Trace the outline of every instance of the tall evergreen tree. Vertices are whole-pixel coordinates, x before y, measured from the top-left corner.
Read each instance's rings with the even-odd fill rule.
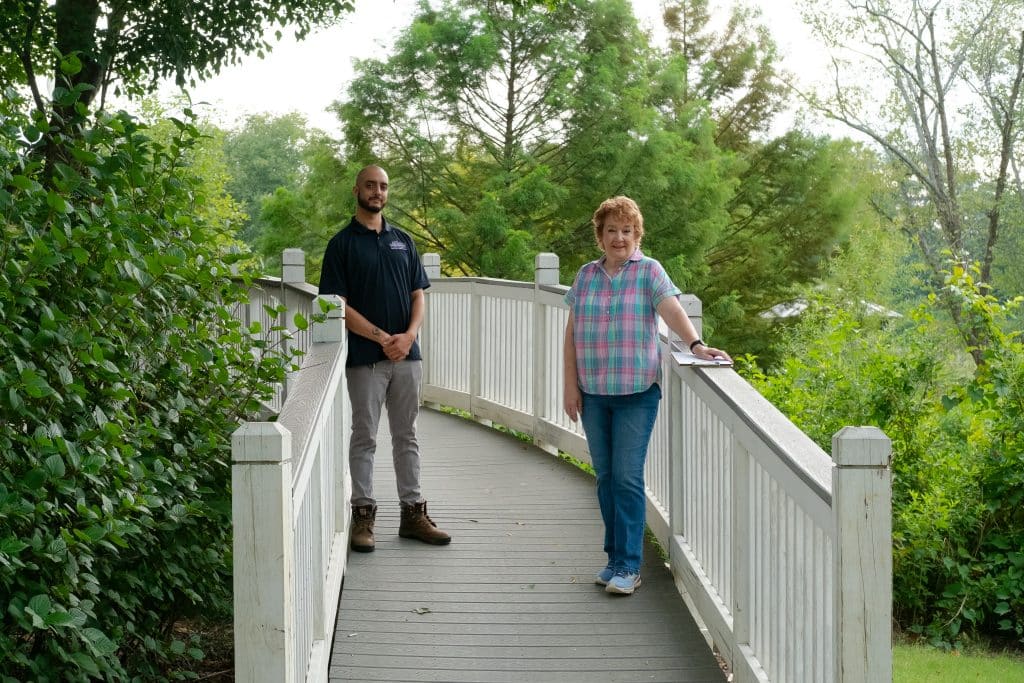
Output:
[[[348,158],[380,159],[393,175],[393,211],[428,248],[440,251],[447,271],[529,279],[535,252],[549,249],[563,256],[564,276],[570,276],[581,260],[596,256],[588,218],[601,199],[624,192],[636,198],[651,217],[647,229],[652,244],[660,244],[669,259],[685,254],[677,263],[683,272],[696,266],[701,251],[725,222],[721,208],[729,195],[731,165],[714,145],[705,116],[697,110],[689,123],[667,130],[659,108],[676,88],[638,28],[629,4],[621,0],[568,0],[555,6],[478,1],[445,3],[437,10],[424,8],[398,41],[392,58],[359,62],[356,79],[336,108],[345,126]]]
[[[716,27],[708,0],[675,0],[665,5],[663,16],[668,33],[668,54],[677,61],[682,86],[676,105],[676,117],[687,118],[694,106],[705,106],[714,125],[714,142],[734,157],[737,166],[735,188],[727,204],[727,224],[707,250],[703,271],[689,286],[704,300],[709,316],[718,322],[716,338],[729,348],[759,355],[765,363],[771,365],[775,340],[772,330],[776,320],[766,315],[771,308],[792,298],[796,286],[822,277],[829,257],[847,236],[856,203],[856,182],[849,182],[856,164],[847,147],[797,130],[776,134],[777,116],[788,107],[786,73],[782,70],[775,41],[761,19],[759,10],[734,5],[721,25]]]

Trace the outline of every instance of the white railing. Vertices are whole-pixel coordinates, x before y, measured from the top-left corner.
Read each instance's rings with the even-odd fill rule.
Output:
[[[891,680],[891,532],[889,440],[876,428],[844,428],[833,439],[831,458],[731,369],[679,366],[672,357],[665,339],[663,363],[664,398],[653,436],[647,466],[648,524],[666,550],[682,596],[739,681],[876,683]],[[582,430],[561,411],[562,337],[568,313],[562,298],[567,288],[558,284],[558,258],[552,254],[539,254],[534,284],[481,278],[441,278],[437,254],[425,254],[423,261],[433,285],[427,291],[427,313],[421,336],[424,359],[423,401],[460,408],[479,420],[496,422],[532,436],[539,446],[590,462]],[[247,453],[260,453],[262,467],[285,469],[289,430],[282,430],[294,400],[316,413],[318,403],[290,395],[278,422],[242,427],[236,435]],[[277,606],[242,627],[254,644],[292,658],[292,671],[306,666],[289,653],[288,639],[275,631],[302,630],[274,616],[283,609]],[[334,534],[347,533],[347,495],[341,495],[345,444],[335,436]],[[295,598],[279,577],[290,574],[286,561],[276,557],[269,588],[253,594],[269,605]],[[271,656],[262,652],[257,663],[237,672],[238,680],[301,680],[266,674]],[[258,494],[255,481],[247,488],[253,509],[264,499],[278,500],[283,472],[267,478],[270,493]],[[283,524],[278,521],[258,548],[280,548]],[[700,330],[700,302],[691,296],[681,301]],[[236,531],[236,642],[239,616],[238,574],[242,556]],[[329,571],[324,593],[336,591],[341,576]],[[289,518],[276,503],[273,511],[259,510],[275,520]],[[329,628],[334,618],[324,618],[310,629]],[[298,393],[303,381],[289,384]],[[344,559],[344,546],[333,551]],[[241,465],[236,449],[236,477]]]
[[[347,556],[350,490],[346,438],[351,416],[344,379],[346,340],[344,309],[340,297],[327,297],[334,306],[325,322],[313,323],[311,331],[295,331],[295,312],[311,318],[310,311],[320,311],[313,286],[286,288],[295,296],[282,299],[288,306],[289,340],[304,351],[301,369],[288,378],[287,393],[276,422],[245,422],[232,436],[235,680],[272,682],[327,681],[334,626]],[[258,301],[276,289],[260,281],[250,297]]]

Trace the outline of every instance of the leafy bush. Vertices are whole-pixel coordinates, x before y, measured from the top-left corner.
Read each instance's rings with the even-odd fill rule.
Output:
[[[188,166],[189,150],[200,134],[190,122],[176,120],[177,135],[157,143],[141,124],[125,114],[99,114],[84,129],[66,133],[39,115],[29,118],[15,92],[8,91],[0,108],[0,516],[0,681],[153,680],[183,677],[181,660],[202,658],[201,643],[176,639],[173,624],[191,615],[226,616],[231,611],[230,436],[239,420],[252,414],[284,372],[281,360],[231,317],[230,310],[244,298],[245,286],[231,279],[231,258],[216,250],[219,228],[197,217],[206,198]],[[59,95],[72,104],[77,93]]]
[[[957,267],[949,273],[948,289],[962,301],[962,314],[986,329],[992,342],[985,352],[985,363],[972,376],[947,359],[948,329],[932,316],[939,306],[935,297],[914,314],[909,324],[876,324],[823,300],[800,325],[778,369],[766,375],[748,358],[744,372],[757,388],[827,451],[831,448],[831,435],[847,424],[877,425],[893,440],[894,614],[900,626],[942,647],[958,646],[965,636],[984,634],[1012,638],[1024,644],[1024,344],[1003,330],[1020,301],[1001,303],[985,293],[966,271]]]

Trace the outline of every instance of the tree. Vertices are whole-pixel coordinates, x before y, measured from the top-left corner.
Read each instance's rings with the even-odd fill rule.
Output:
[[[677,117],[686,118],[690,109],[703,103],[714,123],[714,143],[735,156],[736,187],[727,204],[728,222],[706,253],[706,266],[701,276],[689,283],[704,302],[708,316],[717,322],[716,338],[723,347],[758,355],[763,363],[772,366],[777,336],[771,328],[776,322],[766,315],[772,307],[792,299],[796,287],[824,276],[830,256],[842,245],[851,227],[857,204],[860,162],[850,146],[794,130],[771,139],[777,114],[787,106],[785,74],[780,68],[776,45],[756,9],[732,7],[722,28],[714,28],[708,0],[676,0],[665,5],[664,18],[669,37],[668,52],[677,63],[683,88],[673,102]]]
[[[716,121],[715,142],[724,148],[738,150],[750,145],[758,134],[766,134],[776,115],[786,107],[786,88],[778,61],[777,48],[768,30],[760,21],[760,9],[735,6],[731,7],[725,26],[719,31],[712,30],[709,0],[675,0],[664,5],[663,19],[668,32],[669,50],[685,59],[685,86],[684,97],[686,101],[703,100],[710,105],[712,118]]]
[[[245,245],[236,237],[246,222],[244,208],[234,196],[232,172],[225,152],[225,133],[207,121],[201,120],[192,114],[187,96],[181,94],[167,102],[146,96],[137,103],[138,117],[146,127],[146,133],[155,144],[167,147],[175,146],[183,125],[194,129],[186,147],[180,149],[183,166],[187,164],[202,200],[194,207],[195,216],[199,221],[220,227],[214,238],[217,247],[225,251],[241,252]],[[189,112],[179,117],[173,114]]]
[[[1020,296],[1003,304],[980,290],[975,279],[979,269],[968,272],[956,266],[947,275],[950,294],[960,298],[964,313],[989,330],[988,360],[972,378],[951,369],[950,352],[957,343],[948,333],[949,322],[936,319],[938,297],[929,297],[906,317],[885,322],[877,316],[867,316],[849,305],[849,290],[833,289],[817,292],[788,342],[784,361],[767,377],[749,368],[746,374],[761,392],[825,449],[835,431],[845,424],[871,424],[883,429],[893,443],[893,615],[901,630],[918,635],[936,647],[958,647],[980,635],[1019,644],[1024,640],[1024,585],[1020,582],[1024,526],[1021,503],[1024,498],[1024,348],[1017,333],[1005,334],[1007,319],[1024,300]],[[887,290],[895,279],[877,274],[905,265],[882,247],[911,248],[909,243],[890,245],[891,232],[883,226],[854,237],[835,274],[844,285]]]
[[[346,163],[336,155],[336,141],[319,133],[312,137],[304,147],[300,166],[302,170],[295,185],[279,187],[261,200],[259,211],[261,229],[255,240],[256,249],[262,256],[266,272],[272,272],[279,265],[282,252],[285,248],[301,248],[307,253],[307,282],[318,282],[321,259],[327,242],[355,210],[352,189],[360,164]]]
[[[891,220],[912,239],[932,272],[934,290],[942,292],[946,251],[963,267],[977,259],[982,282],[989,284],[1003,228],[1003,214],[1013,169],[1018,169],[1022,126],[1021,101],[1024,76],[1024,7],[1011,0],[986,0],[974,3],[944,3],[939,0],[848,0],[847,15],[835,19],[826,10],[807,10],[816,30],[834,50],[835,87],[828,97],[808,97],[818,110],[870,138],[903,173],[896,190],[903,201]],[[982,364],[988,339],[985,329],[971,324],[956,298],[943,295],[946,306],[977,366]],[[846,44],[863,45],[864,51],[856,63],[845,60],[839,51]],[[878,82],[887,83],[891,89],[878,89]],[[885,93],[883,102],[871,94]]]
[[[442,252],[443,267],[450,272],[529,279],[535,252],[549,249],[563,255],[563,274],[570,276],[595,248],[588,218],[599,202],[613,194],[630,193],[649,216],[648,239],[663,246],[668,260],[686,254],[678,264],[684,271],[700,261],[699,252],[723,223],[721,208],[729,193],[731,164],[716,149],[701,111],[673,130],[666,130],[658,107],[678,89],[675,80],[660,69],[626,2],[569,0],[554,7],[477,0],[463,3],[446,2],[438,11],[425,7],[399,39],[392,58],[360,62],[346,98],[335,106],[346,130],[346,156],[350,159],[380,159],[392,174],[392,211],[427,248]]]
[[[757,355],[766,366],[773,366],[778,350],[776,326],[782,321],[769,314],[775,306],[791,301],[802,286],[820,281],[827,275],[830,262],[854,230],[875,175],[866,154],[853,144],[791,131],[775,139],[750,144],[737,190],[728,205],[730,220],[722,236],[707,251],[707,273],[697,291],[705,302],[710,316],[720,324],[715,337],[724,345]]]
[[[116,80],[129,96],[145,91],[166,74],[206,76],[248,50],[266,47],[262,32],[266,22],[292,22],[300,32],[352,5],[327,1],[215,3],[76,0],[5,0],[0,7],[0,80],[0,385],[0,641],[3,677],[18,680],[163,680],[189,677],[188,667],[204,657],[197,634],[181,639],[181,619],[224,619],[231,611],[230,436],[241,419],[251,419],[291,365],[291,355],[270,349],[256,328],[244,329],[231,314],[248,293],[231,273],[244,259],[228,252],[238,209],[226,195],[216,138],[204,138],[190,110],[150,126],[123,112],[112,114],[102,109],[102,92]],[[39,88],[43,73],[56,76],[52,99]]]
[[[217,186],[192,176],[189,153],[201,132],[187,119],[153,132],[124,113],[100,116],[82,137],[62,140],[77,165],[58,163],[53,177],[26,151],[27,106],[14,97],[0,107],[0,321],[0,581],[0,657],[5,675],[16,680],[161,680],[184,666],[177,656],[187,650],[174,627],[184,618],[222,618],[231,611],[230,437],[240,419],[251,419],[289,366],[229,313],[247,293],[230,275],[238,260],[222,249],[226,236],[206,193]],[[192,661],[204,657],[197,641],[188,647]]]
[[[39,90],[39,77],[50,74],[58,85],[66,82],[69,91],[81,86],[78,102],[88,106],[97,94],[102,100],[111,84],[130,96],[152,91],[161,79],[173,76],[179,85],[208,77],[245,54],[269,52],[271,46],[264,34],[266,26],[290,27],[300,39],[315,27],[332,20],[354,7],[352,0],[248,0],[238,3],[125,0],[106,4],[97,0],[57,0],[52,4],[36,0],[4,0],[0,36],[7,56],[0,60],[0,85],[21,84],[29,87],[37,110],[47,112],[46,96]],[[53,50],[81,65],[70,74],[52,59]],[[60,114],[73,115],[74,105],[57,103]]]
[[[247,243],[254,244],[264,227],[261,217],[261,203],[279,188],[293,189],[299,182],[303,168],[304,148],[312,136],[319,135],[318,131],[309,131],[305,117],[297,112],[280,116],[261,114],[248,116],[241,128],[225,134],[223,148],[231,179],[228,188],[233,197],[242,203],[249,217],[239,235]]]

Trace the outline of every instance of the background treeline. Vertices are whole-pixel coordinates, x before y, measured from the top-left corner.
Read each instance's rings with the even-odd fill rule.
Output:
[[[315,278],[324,245],[352,214],[351,186],[356,170],[372,160],[388,169],[392,184],[388,217],[415,236],[421,250],[440,253],[445,274],[531,279],[535,253],[557,252],[566,284],[580,264],[598,256],[588,218],[600,200],[618,193],[635,197],[645,215],[644,250],[664,263],[679,286],[703,299],[709,338],[742,359],[740,371],[827,450],[832,433],[847,424],[877,424],[893,439],[895,615],[898,627],[945,647],[978,637],[1024,643],[1024,362],[1017,297],[1024,292],[1024,186],[1020,177],[1024,51],[1024,10],[1012,0],[969,3],[892,1],[814,3],[807,18],[834,50],[835,90],[803,93],[780,67],[776,44],[756,13],[740,8],[713,17],[707,0],[666,2],[667,45],[655,45],[639,27],[626,0],[536,2],[446,1],[423,5],[386,56],[358,61],[355,78],[335,103],[341,139],[311,128],[300,114],[252,116],[234,130],[141,98],[160,77],[208,76],[239,54],[265,49],[259,29],[274,22],[307,30],[344,10],[346,2],[256,3],[262,11],[242,17],[219,5],[191,4],[225,39],[208,45],[182,20],[181,40],[146,42],[146,3],[121,3],[119,17],[63,16],[30,2],[5,5],[3,77],[0,300],[0,659],[12,681],[186,677],[203,644],[180,628],[197,614],[222,619],[230,612],[229,437],[236,420],[251,413],[281,369],[253,333],[232,323],[226,310],[240,295],[229,271],[273,273],[283,247],[305,248]],[[782,122],[795,105],[846,127],[853,139]],[[132,96],[138,118],[104,112],[107,88]],[[42,93],[28,64],[58,79],[52,99]],[[50,47],[71,56],[52,65]],[[862,48],[847,63],[844,44]]]

